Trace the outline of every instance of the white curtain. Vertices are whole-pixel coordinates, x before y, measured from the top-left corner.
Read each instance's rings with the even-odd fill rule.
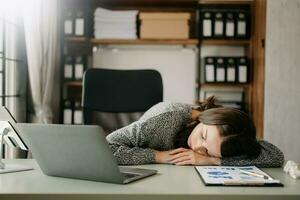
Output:
[[[58,29],[58,22],[57,18],[58,14],[58,0],[26,0],[24,6],[24,21],[25,37],[27,54],[29,77],[30,86],[32,97],[35,113],[32,120],[33,122],[42,123],[52,123],[53,117],[53,113],[51,108],[51,104],[54,81],[54,73],[56,70],[57,63],[58,35],[57,33]]]

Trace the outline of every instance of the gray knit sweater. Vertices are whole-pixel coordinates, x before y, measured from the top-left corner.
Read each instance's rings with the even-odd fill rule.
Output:
[[[154,150],[164,151],[174,149],[174,145],[176,134],[188,123],[192,121],[191,116],[192,106],[190,105],[179,103],[171,103],[163,102],[155,105],[146,112],[144,114],[140,119],[127,126],[113,132],[107,136],[107,140],[119,165],[134,165],[155,163],[155,159]],[[232,157],[221,158],[221,165],[233,165],[237,166],[250,165],[255,165],[259,167],[279,167],[283,165],[284,159],[283,153],[275,146],[265,141],[259,141],[262,147],[262,151],[258,157],[254,159],[247,158],[246,156]]]

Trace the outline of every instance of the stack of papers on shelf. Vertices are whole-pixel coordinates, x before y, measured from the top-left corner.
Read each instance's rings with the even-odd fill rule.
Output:
[[[137,28],[136,21],[138,13],[138,11],[136,10],[124,11],[113,11],[101,8],[97,8],[95,11],[94,16],[94,32],[95,38],[100,39],[136,39],[137,37]]]

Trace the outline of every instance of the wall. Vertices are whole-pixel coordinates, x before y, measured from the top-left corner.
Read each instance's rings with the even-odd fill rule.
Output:
[[[266,61],[265,94],[265,118],[264,135],[266,139],[279,146],[284,152],[286,159],[292,159],[300,162],[300,105],[300,32],[300,0],[267,0],[267,16],[266,39]]]

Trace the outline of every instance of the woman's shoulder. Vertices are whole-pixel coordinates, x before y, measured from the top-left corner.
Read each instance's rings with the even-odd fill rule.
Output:
[[[260,139],[256,140],[258,141],[260,145],[264,148],[265,147],[270,147],[279,148],[277,147],[273,144],[267,141],[267,140]]]
[[[278,162],[279,160],[282,163],[284,160],[284,155],[280,148],[273,144],[265,140],[258,140],[258,141],[262,148],[261,154],[265,154],[267,158],[268,157],[276,157]]]
[[[181,112],[186,112],[190,113],[193,106],[185,103],[171,102],[161,102],[153,106],[147,111],[144,114],[141,118],[142,119],[144,119],[160,115],[165,113],[176,112],[176,111]]]
[[[281,150],[276,145],[271,143],[271,142],[261,139],[258,139],[258,141],[261,146],[264,150],[273,151],[281,152]]]

